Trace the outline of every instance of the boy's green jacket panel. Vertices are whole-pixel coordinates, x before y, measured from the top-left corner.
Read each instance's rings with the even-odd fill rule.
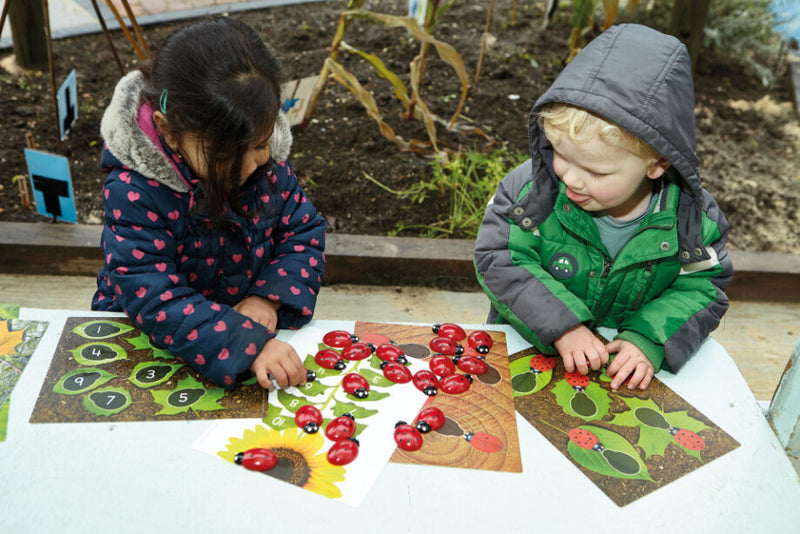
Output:
[[[475,248],[475,263],[478,279],[493,303],[490,320],[506,320],[541,350],[554,353],[553,340],[578,324],[611,326],[619,330],[617,338],[628,340],[641,349],[659,370],[664,361],[671,371],[677,371],[718,324],[729,304],[724,291],[734,272],[724,244],[728,225],[715,200],[701,187],[694,150],[694,112],[691,64],[684,46],[676,39],[639,25],[620,25],[607,30],[575,57],[534,107],[529,124],[531,158],[504,178],[488,206]],[[612,263],[590,216],[568,199],[552,169],[552,147],[538,126],[537,111],[549,102],[562,102],[586,108],[616,122],[663,154],[671,164],[653,211],[647,215],[636,235],[622,249]]]

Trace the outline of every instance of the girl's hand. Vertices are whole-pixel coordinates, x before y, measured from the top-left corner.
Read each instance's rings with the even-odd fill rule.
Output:
[[[605,345],[609,353],[617,353],[605,373],[614,378],[610,385],[612,390],[617,390],[627,378],[629,389],[634,389],[638,386],[640,390],[645,390],[649,385],[655,373],[654,366],[639,348],[631,342],[617,339]]]
[[[264,389],[269,389],[273,384],[269,377],[271,373],[273,378],[281,387],[302,385],[306,383],[306,370],[296,352],[292,346],[273,337],[264,346],[259,354],[250,366],[250,370],[255,374],[258,382]]]
[[[561,335],[554,343],[554,345],[562,357],[567,372],[572,372],[576,370],[583,375],[588,374],[589,366],[594,370],[599,370],[609,359],[609,353],[604,344],[584,325],[579,325]]]
[[[248,317],[272,331],[276,330],[277,322],[277,310],[281,305],[268,300],[262,297],[253,295],[245,298],[233,307],[234,310]]]

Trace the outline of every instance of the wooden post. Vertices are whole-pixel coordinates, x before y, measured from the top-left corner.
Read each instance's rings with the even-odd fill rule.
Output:
[[[16,64],[23,69],[33,69],[40,68],[47,64],[48,59],[43,6],[42,2],[31,0],[6,0],[12,35],[13,47]]]
[[[698,56],[703,46],[703,32],[708,16],[710,0],[676,0],[673,8],[670,25],[670,33],[675,36],[686,45],[691,59],[693,71],[695,70]]]

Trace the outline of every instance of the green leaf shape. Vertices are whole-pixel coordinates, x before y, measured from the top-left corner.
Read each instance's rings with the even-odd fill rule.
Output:
[[[579,394],[572,386],[567,383],[565,379],[562,379],[553,387],[551,391],[556,397],[557,402],[568,415],[580,418],[586,421],[592,421],[602,419],[609,411],[611,404],[611,399],[606,389],[591,381],[583,393]],[[573,403],[576,395],[584,395],[596,405],[596,412],[590,415],[579,413],[575,411],[574,406],[580,406]]]
[[[304,360],[304,367],[315,372],[318,379],[330,376],[338,376],[342,374],[344,370],[328,369],[321,366],[314,361],[314,355],[308,354]],[[330,348],[323,344],[318,345],[319,350],[326,348]]]
[[[313,397],[317,396],[334,387],[331,385],[327,385],[320,380],[319,374],[314,381],[308,382],[305,385],[297,387],[308,397]]]
[[[161,390],[151,391],[154,401],[163,407],[156,415],[175,415],[187,412],[191,408],[194,412],[219,410],[225,409],[216,402],[226,394],[224,388],[218,387],[207,389],[199,382],[191,376],[187,377],[179,381],[175,389],[171,390]]]
[[[257,378],[255,374],[253,374],[246,380],[244,381],[239,385],[244,386],[249,386],[257,384]]]
[[[357,419],[365,419],[378,413],[378,410],[366,408],[355,404],[342,402],[337,400],[333,406],[333,414],[338,417],[346,413],[350,413]]]
[[[128,380],[139,388],[149,388],[163,383],[167,381],[180,369],[184,367],[182,364],[172,364],[157,362],[141,362],[134,367]]]
[[[635,412],[636,408],[648,408],[661,413],[670,427],[681,428],[697,433],[710,427],[688,415],[688,411],[663,412],[652,398],[641,399],[637,397],[620,397],[630,410],[616,414],[609,424],[639,428],[639,437],[636,445],[644,451],[646,459],[654,455],[663,456],[666,448],[671,443],[676,445],[688,455],[702,461],[701,451],[694,451],[687,449],[678,443],[667,429],[663,429],[646,425],[636,418]]]
[[[582,466],[601,475],[625,479],[652,480],[646,467],[635,448],[622,436],[608,429],[587,425],[577,427],[594,433],[605,448],[605,455],[600,451],[584,449],[569,440],[567,444],[567,451],[574,460]],[[632,473],[632,469],[626,469],[622,472],[611,465],[623,465],[627,463],[632,466],[638,466],[638,471]]]
[[[385,398],[391,395],[387,392],[384,392],[370,389],[367,397],[363,399],[359,399],[352,395],[348,393],[345,395],[348,400],[359,402],[364,402],[377,401]]]
[[[83,367],[68,372],[60,378],[53,388],[53,391],[59,394],[72,395],[76,395],[84,393],[98,387],[115,378],[114,375],[102,369],[90,367]]]
[[[133,330],[133,326],[115,321],[109,320],[94,320],[79,324],[71,331],[84,338],[94,340],[105,339],[127,333]]]
[[[277,392],[277,398],[281,405],[283,405],[287,410],[293,414],[295,414],[299,408],[304,405],[311,404],[307,399],[307,398],[291,394],[279,389]]]
[[[263,423],[272,428],[279,431],[295,426],[295,422],[293,417],[290,417],[284,414],[281,407],[273,404],[268,404],[267,413],[266,417],[262,419]]]
[[[382,373],[378,373],[368,368],[361,367],[358,371],[370,384],[370,388],[377,387],[389,387],[397,384],[385,377]],[[373,394],[371,390],[370,395]]]
[[[122,387],[109,387],[96,390],[85,396],[82,400],[83,407],[88,411],[96,415],[108,417],[120,413],[132,404],[132,399],[130,393]]]
[[[148,336],[142,332],[138,336],[124,340],[127,342],[136,350],[143,350],[148,349],[153,351],[152,357],[167,360],[172,360],[176,358],[167,350],[153,346]]]
[[[94,342],[81,345],[74,349],[69,351],[78,364],[88,366],[97,365],[101,365],[115,361],[127,359],[127,352],[117,344],[100,342]]]

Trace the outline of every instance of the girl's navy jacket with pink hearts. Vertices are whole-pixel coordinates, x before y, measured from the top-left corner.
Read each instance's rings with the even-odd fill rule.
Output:
[[[263,345],[276,334],[231,308],[246,297],[255,295],[281,303],[278,313],[278,328],[298,329],[311,319],[324,270],[325,221],[317,212],[297,182],[287,158],[292,139],[287,119],[280,114],[271,140],[272,164],[265,166],[248,179],[243,188],[242,204],[251,216],[241,216],[227,209],[228,226],[219,230],[202,209],[203,187],[191,170],[166,145],[155,130],[152,106],[141,101],[143,74],[135,70],[120,80],[100,127],[106,145],[100,163],[108,173],[104,186],[104,226],[101,243],[106,261],[98,275],[98,289],[92,301],[92,310],[124,311],[156,346],[163,347],[207,378],[230,389],[251,375],[248,369]]]

